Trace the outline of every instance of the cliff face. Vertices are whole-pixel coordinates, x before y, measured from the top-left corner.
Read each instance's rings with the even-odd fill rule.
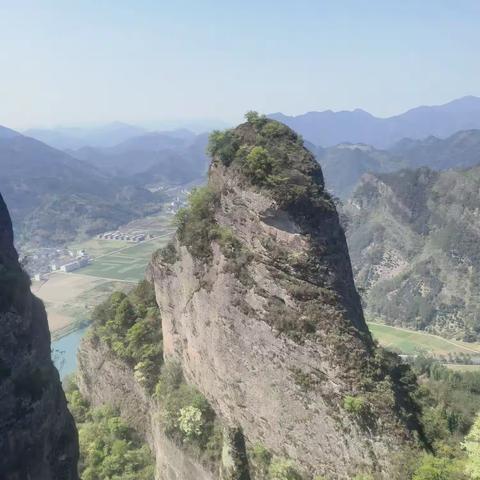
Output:
[[[358,295],[355,289],[346,243],[335,208],[324,189],[321,171],[310,153],[302,147],[294,134],[280,124],[258,120],[243,125],[219,138],[211,148],[214,155],[209,178],[209,205],[197,194],[190,211],[181,219],[176,241],[169,254],[155,256],[149,273],[154,282],[162,318],[165,357],[181,363],[187,379],[206,395],[217,413],[226,424],[243,432],[247,445],[261,444],[275,455],[290,458],[307,476],[323,474],[330,478],[350,478],[356,473],[366,471],[385,477],[392,474],[394,453],[411,438],[407,418],[411,410],[411,401],[398,382],[399,366],[389,367],[380,361],[365,323]],[[355,412],[346,404],[353,398],[363,405]],[[199,223],[197,216],[203,216],[209,223]]]
[[[165,435],[160,420],[161,411],[156,401],[148,395],[139,383],[135,380],[131,367],[113,356],[108,347],[96,338],[87,336],[82,342],[78,355],[79,369],[78,381],[80,390],[93,406],[110,405],[115,406],[119,411],[122,417],[143,437],[150,447],[156,459],[156,478],[164,480],[214,480],[214,475],[183,451],[181,447],[176,444]]]
[[[399,452],[412,446],[417,428],[415,406],[408,393],[415,383],[395,357],[377,349],[367,328],[353,278],[345,239],[334,204],[324,189],[321,169],[293,132],[281,124],[256,117],[234,130],[213,135],[210,147],[213,157],[208,186],[191,194],[189,208],[178,214],[178,231],[173,243],[154,255],[147,275],[154,284],[161,316],[163,351],[166,362],[153,397],[142,388],[138,373],[141,362],[133,366],[113,352],[120,347],[105,334],[110,324],[106,319],[82,343],[79,356],[79,388],[93,405],[112,403],[149,443],[157,460],[157,478],[164,480],[271,480],[277,478],[312,479],[321,474],[330,480],[353,478],[357,473],[373,474],[375,479],[403,478],[396,466]],[[161,403],[166,385],[164,375],[168,365],[179,365],[188,384],[204,395],[224,431],[212,462],[206,463],[197,451],[189,449],[189,441],[165,434],[165,416],[174,406]],[[169,427],[178,428],[179,417]]]
[[[71,416],[68,411],[58,374],[51,360],[50,338],[44,305],[30,293],[29,280],[20,267],[17,254],[14,248],[11,220],[4,202],[0,195],[0,404],[0,478],[7,480],[73,480],[78,478],[77,471],[78,446],[76,430]]]

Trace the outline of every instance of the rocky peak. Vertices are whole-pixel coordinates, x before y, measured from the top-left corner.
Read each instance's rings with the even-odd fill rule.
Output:
[[[50,354],[50,338],[44,305],[30,293],[29,279],[20,266],[14,246],[11,220],[2,197],[0,195],[0,339],[0,456],[0,478],[7,480],[74,480],[78,478],[76,469],[78,453],[76,430],[71,416],[68,410],[57,371],[53,365]]]
[[[417,426],[414,404],[408,393],[414,379],[406,380],[408,369],[398,363],[395,357],[376,349],[364,320],[361,305],[354,284],[346,242],[334,204],[325,189],[320,167],[295,133],[280,123],[249,113],[248,122],[230,131],[213,133],[209,147],[213,158],[207,187],[192,193],[189,208],[179,214],[177,235],[174,243],[154,257],[150,269],[161,313],[165,356],[180,363],[188,380],[204,393],[225,423],[243,434],[247,448],[260,444],[275,456],[289,459],[305,476],[326,475],[330,478],[349,478],[356,473],[367,472],[385,476],[394,474],[393,451],[408,445]]]

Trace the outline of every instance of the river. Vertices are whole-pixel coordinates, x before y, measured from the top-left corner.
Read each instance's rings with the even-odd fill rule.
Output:
[[[73,332],[51,343],[52,355],[54,363],[58,370],[62,380],[67,375],[75,371],[77,366],[77,353],[80,342],[88,328],[86,327],[73,331]]]

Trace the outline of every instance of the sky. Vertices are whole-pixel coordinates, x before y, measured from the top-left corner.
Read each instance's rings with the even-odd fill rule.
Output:
[[[0,0],[0,124],[13,128],[89,125],[120,121],[150,126],[167,121],[214,119],[236,122],[249,110],[298,114],[314,110],[346,110],[361,108],[379,116],[395,115],[418,105],[440,104],[465,95],[480,95],[480,2],[476,0],[330,0],[240,0],[172,0]]]

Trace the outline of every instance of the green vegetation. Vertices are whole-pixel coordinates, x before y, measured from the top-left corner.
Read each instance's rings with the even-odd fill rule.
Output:
[[[161,323],[153,285],[144,280],[132,291],[127,295],[117,291],[95,309],[93,317],[93,329],[92,334],[106,344],[114,355],[126,363],[133,369],[135,378],[159,403],[160,418],[166,435],[178,443],[189,449],[205,463],[209,465],[218,461],[221,453],[222,433],[214,412],[205,397],[197,390],[185,382],[180,364],[169,362],[163,365]],[[76,418],[81,419],[87,418],[87,406],[77,391],[73,388],[69,395],[70,407]]]
[[[428,454],[423,457],[419,466],[416,470],[411,480],[453,480],[468,479],[463,473],[463,469],[461,464],[448,458],[439,458]]]
[[[162,263],[171,264],[176,262],[178,258],[177,252],[174,244],[171,240],[166,246],[160,249],[155,252],[153,257],[154,261],[158,258]]]
[[[275,456],[261,444],[257,443],[248,450],[248,454],[250,462],[251,473],[253,474],[253,478],[261,480],[305,480],[293,462],[289,459]]]
[[[473,473],[478,461],[477,451],[478,445],[476,438],[478,434],[478,412],[480,412],[480,372],[459,372],[450,370],[431,358],[420,356],[415,359],[412,366],[419,378],[420,388],[417,392],[417,399],[422,408],[422,422],[427,440],[433,449],[433,454],[427,453],[421,456],[412,479],[419,480],[439,479],[444,480],[456,480],[476,478]]]
[[[180,243],[187,246],[192,254],[198,258],[209,258],[211,255],[211,242],[218,237],[218,227],[214,216],[216,203],[218,202],[218,195],[213,189],[207,186],[202,188],[196,188],[190,194],[188,200],[188,207],[180,210],[176,215],[177,235]]]
[[[392,326],[369,322],[368,325],[372,334],[379,342],[383,346],[399,353],[411,355],[421,353],[434,355],[438,357],[443,356],[448,360],[448,355],[454,355],[459,356],[463,354],[468,355],[474,355],[477,349],[480,356],[480,349],[477,345],[467,344],[457,341],[445,340],[437,336],[430,335],[426,333],[403,329]]]
[[[112,351],[116,356],[129,364],[134,370],[136,379],[149,391],[153,390],[159,376],[163,358],[160,316],[156,302],[153,285],[144,280],[128,295],[121,292],[115,292],[104,302],[95,308],[92,318],[93,322],[93,334],[99,337]]]
[[[303,478],[301,474],[296,470],[295,466],[292,461],[282,458],[278,458],[274,457],[271,462],[268,471],[268,480],[302,480]]]
[[[465,448],[467,458],[465,471],[472,479],[476,480],[480,479],[480,414],[477,414],[476,419],[469,433],[465,438],[463,444],[464,450]]]
[[[259,112],[253,111],[248,111],[245,115],[245,120],[246,118],[247,122],[255,126],[255,128],[260,129],[267,124],[268,120],[265,115],[261,115],[257,113]]]
[[[475,213],[479,209],[478,192],[480,181],[480,168],[476,166],[465,171],[435,172],[426,168],[367,176],[361,181],[352,198],[343,209],[348,224],[347,237],[357,284],[364,292],[362,296],[368,317],[390,325],[424,331],[458,341],[473,342],[480,340],[480,325],[478,313],[480,306],[480,253],[479,220]]]
[[[149,449],[137,435],[133,429],[128,426],[114,409],[108,407],[92,408],[81,395],[73,379],[68,379],[64,384],[70,411],[73,415],[78,429],[80,450],[79,471],[81,480],[154,480],[154,460]]]
[[[151,240],[135,245],[130,246],[119,251],[115,251],[95,260],[89,265],[77,271],[76,273],[109,279],[116,279],[136,283],[145,277],[145,270],[153,254],[159,247],[163,247],[168,241],[167,237],[154,240]]]
[[[217,462],[220,458],[222,442],[222,431],[214,412],[205,397],[197,390],[185,382],[180,365],[174,362],[167,362],[163,367],[154,394],[160,405],[160,418],[165,432],[167,436],[188,448],[197,454],[208,463]]]
[[[219,157],[222,163],[227,167],[232,162],[238,149],[238,141],[231,130],[227,130],[223,132],[216,130],[210,135],[207,151],[212,157]]]
[[[248,176],[252,179],[252,183],[262,185],[268,183],[273,170],[274,163],[273,159],[269,156],[268,152],[264,147],[258,146],[254,146],[245,157],[243,169],[247,176]]]
[[[219,158],[223,164],[233,169],[258,188],[265,188],[282,207],[288,209],[299,221],[309,223],[318,211],[334,213],[333,204],[329,196],[324,190],[321,170],[311,153],[304,149],[302,139],[286,126],[253,112],[246,113],[247,123],[234,130],[223,132],[214,132],[210,138],[209,151],[213,156]]]
[[[228,227],[218,225],[215,219],[215,210],[218,200],[218,195],[210,186],[194,189],[188,199],[188,207],[179,211],[176,218],[178,239],[181,244],[186,245],[192,255],[205,260],[210,260],[212,253],[211,243],[216,240],[223,254],[229,260],[226,270],[236,275],[242,283],[248,283],[250,279],[246,267],[252,259],[251,253],[246,250]],[[160,258],[165,258],[167,262],[172,262],[176,257],[175,246],[171,251],[164,250],[159,252]]]
[[[355,396],[347,395],[344,399],[343,406],[346,411],[355,415],[362,415],[365,411],[367,406],[364,398],[360,396]]]

